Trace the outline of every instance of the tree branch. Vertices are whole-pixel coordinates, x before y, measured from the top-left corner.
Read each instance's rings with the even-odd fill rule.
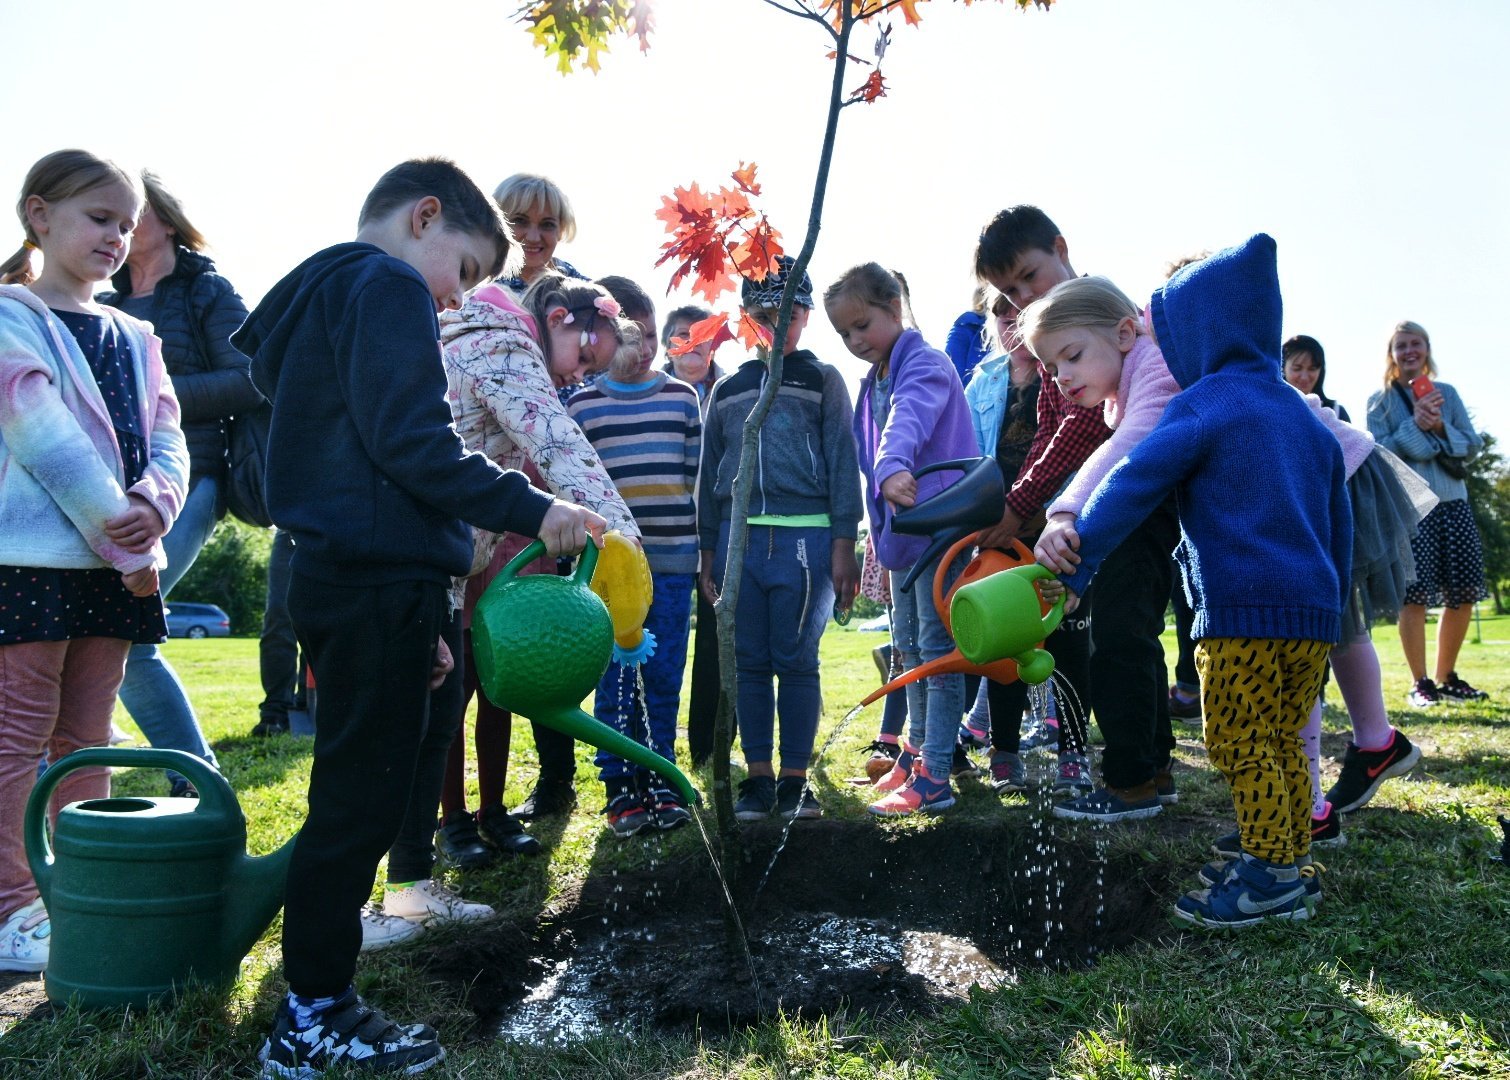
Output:
[[[831,38],[837,40],[837,33],[827,20],[815,11],[804,8],[790,7],[775,0],[762,0],[760,1],[785,13],[815,22],[824,28]]]

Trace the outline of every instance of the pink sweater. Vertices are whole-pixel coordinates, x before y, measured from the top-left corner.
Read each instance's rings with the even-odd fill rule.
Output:
[[[1086,501],[1104,476],[1134,448],[1155,427],[1170,399],[1181,391],[1158,348],[1148,336],[1139,335],[1130,351],[1125,355],[1117,393],[1104,402],[1104,419],[1113,434],[1093,452],[1063,492],[1047,509],[1047,515],[1064,512],[1079,515]],[[1058,392],[1057,388],[1045,387],[1044,393]]]

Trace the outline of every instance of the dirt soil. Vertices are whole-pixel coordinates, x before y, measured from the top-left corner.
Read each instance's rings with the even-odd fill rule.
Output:
[[[723,893],[706,857],[664,862],[650,870],[596,877],[533,928],[494,925],[434,951],[426,965],[433,977],[467,983],[481,1038],[500,1032],[535,1041],[647,1026],[667,1031],[726,1030],[773,1014],[778,1004],[787,1014],[914,1011],[966,994],[972,982],[1006,982],[1023,966],[1089,964],[1098,954],[1171,933],[1166,908],[1174,887],[1169,869],[1132,855],[1111,863],[1098,856],[1093,833],[1065,829],[1015,830],[996,823],[953,820],[938,829],[883,829],[868,821],[800,822],[757,898],[755,889],[781,836],[778,827],[746,829],[749,857],[733,888],[749,939],[748,953],[728,944]]]

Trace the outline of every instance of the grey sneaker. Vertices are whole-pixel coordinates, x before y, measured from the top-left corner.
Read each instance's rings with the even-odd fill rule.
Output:
[[[1084,753],[1067,752],[1060,755],[1056,780],[1052,786],[1051,793],[1056,796],[1067,795],[1073,797],[1090,794],[1095,788],[1091,779],[1089,760]]]
[[[999,795],[1025,792],[1028,788],[1025,765],[1020,754],[1001,751],[995,751],[991,757],[990,768],[993,791]]]
[[[262,1080],[312,1080],[336,1065],[343,1065],[376,1072],[393,1071],[414,1075],[444,1061],[445,1053],[431,1028],[421,1025],[402,1027],[352,992],[321,1015],[307,1028],[295,1029],[286,1002],[279,1008],[273,1031],[258,1056],[263,1063]]]

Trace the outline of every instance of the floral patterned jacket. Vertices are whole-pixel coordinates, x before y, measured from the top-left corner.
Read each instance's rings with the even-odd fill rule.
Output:
[[[488,285],[470,295],[460,309],[440,314],[441,342],[448,387],[447,395],[456,429],[469,449],[480,451],[504,469],[523,469],[527,462],[534,464],[549,491],[561,498],[595,511],[628,537],[638,538],[641,533],[593,447],[560,403],[535,334],[534,320],[498,285]],[[474,530],[473,575],[502,563],[494,554],[500,536]],[[520,551],[530,538],[507,545]]]

